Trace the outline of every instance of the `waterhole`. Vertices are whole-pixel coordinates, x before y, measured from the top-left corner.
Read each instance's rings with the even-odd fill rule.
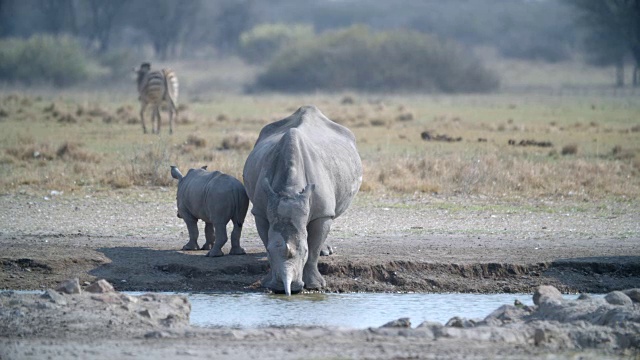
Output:
[[[323,326],[357,328],[378,327],[398,318],[409,317],[413,327],[425,321],[435,321],[443,324],[455,316],[465,317],[471,319],[482,319],[502,305],[511,304],[518,300],[525,305],[533,305],[531,294],[424,294],[355,293],[351,294],[301,294],[289,297],[262,293],[192,293],[187,295],[192,305],[191,320],[192,325],[204,327],[231,327],[248,328],[274,326]],[[565,295],[566,299],[576,299],[576,295]]]
[[[338,294],[332,293],[301,294],[289,296],[261,293],[186,293],[160,292],[164,294],[177,294],[187,296],[191,304],[190,323],[194,326],[213,328],[223,327],[242,328],[256,328],[274,326],[318,326],[352,328],[379,327],[390,321],[405,317],[410,318],[413,328],[426,320],[444,324],[454,316],[481,320],[502,305],[513,305],[516,299],[524,305],[533,305],[532,294],[513,293],[503,294],[474,294],[452,293],[423,294],[363,293]],[[562,296],[568,300],[574,300],[579,296],[571,293]],[[146,292],[123,292],[130,295],[139,296]],[[42,291],[15,291],[25,293],[39,293]],[[605,294],[590,294],[595,297],[603,297]]]

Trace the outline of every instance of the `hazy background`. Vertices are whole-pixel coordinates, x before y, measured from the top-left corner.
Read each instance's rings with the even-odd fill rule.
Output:
[[[196,100],[218,92],[246,93],[270,91],[303,92],[347,90],[393,93],[417,93],[568,92],[607,92],[632,91],[634,70],[640,53],[638,1],[564,0],[453,0],[449,1],[379,0],[215,0],[211,1],[145,0],[0,0],[0,86],[6,89],[40,86],[94,88],[133,87],[132,68],[144,61],[151,61],[155,67],[170,66],[180,73],[183,95]]]

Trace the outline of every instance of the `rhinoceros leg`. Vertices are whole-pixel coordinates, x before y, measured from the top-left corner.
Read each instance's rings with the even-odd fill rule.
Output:
[[[308,259],[303,270],[303,281],[306,289],[319,289],[326,286],[326,282],[318,270],[318,260],[325,241],[331,227],[332,219],[327,217],[314,220],[307,225],[308,237]]]
[[[214,223],[215,235],[215,241],[212,248],[206,256],[211,257],[219,257],[224,255],[222,248],[226,243],[228,239],[226,229],[226,223]]]
[[[240,245],[240,240],[242,229],[242,224],[236,223],[234,221],[233,226],[234,224],[233,229],[231,235],[231,246],[232,246],[229,254],[232,255],[245,255],[246,253],[245,249],[243,249]]]
[[[197,241],[199,233],[197,225],[197,219],[190,217],[184,216],[183,219],[187,227],[189,235],[189,242],[183,246],[182,250],[199,250],[198,246]]]
[[[256,226],[259,236],[261,239],[266,250],[268,243],[268,237],[269,223],[267,219],[262,217],[256,216],[255,215],[255,220]]]
[[[268,236],[269,224],[267,219],[259,216],[255,216],[255,221],[257,230],[260,237],[266,250],[268,243]],[[273,282],[273,274],[270,268],[267,275],[261,279],[262,286],[269,288]]]
[[[330,246],[331,245],[325,244],[321,250],[320,252],[320,256],[328,256],[334,253],[334,251],[332,247]]]
[[[206,241],[204,245],[199,249],[201,250],[208,250],[212,249],[215,241],[215,237],[214,228],[212,223],[207,222],[206,224],[205,222],[205,235]]]

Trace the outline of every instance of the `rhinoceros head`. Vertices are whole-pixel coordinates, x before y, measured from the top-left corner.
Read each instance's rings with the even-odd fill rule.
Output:
[[[267,216],[269,224],[267,252],[273,277],[269,287],[276,291],[283,291],[288,295],[302,290],[304,283],[302,279],[304,266],[308,258],[307,227],[310,211],[309,198],[315,187],[315,184],[309,184],[299,193],[292,195],[279,194],[273,191],[269,183],[265,180],[263,185],[268,196],[268,209]]]

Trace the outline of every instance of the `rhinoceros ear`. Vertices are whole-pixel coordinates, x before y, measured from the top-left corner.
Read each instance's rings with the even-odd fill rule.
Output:
[[[201,167],[201,169],[206,170],[207,170],[207,167],[209,166],[205,165]]]
[[[180,171],[177,167],[172,165],[171,168],[171,174],[174,179],[182,180],[183,176]]]

